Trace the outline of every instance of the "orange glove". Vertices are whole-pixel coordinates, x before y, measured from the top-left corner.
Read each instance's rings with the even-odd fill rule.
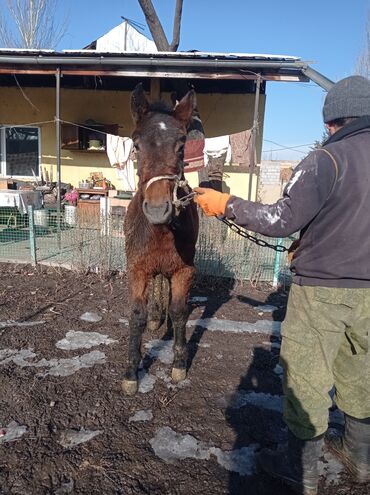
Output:
[[[221,193],[213,189],[209,188],[205,188],[197,187],[192,190],[197,193],[194,198],[194,200],[202,209],[207,216],[217,216],[224,215],[226,206],[226,204],[231,196],[226,193]]]
[[[298,248],[300,243],[300,240],[296,239],[298,240],[294,240],[290,247],[289,246],[288,253],[288,262],[291,263],[293,259],[295,252]]]

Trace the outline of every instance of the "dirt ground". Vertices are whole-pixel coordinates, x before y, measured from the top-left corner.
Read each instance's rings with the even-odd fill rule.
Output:
[[[216,495],[223,494],[289,495],[290,491],[259,473],[241,474],[226,467],[214,453],[227,452],[257,445],[257,449],[266,446],[273,448],[287,436],[280,411],[250,403],[238,408],[233,407],[237,394],[253,392],[275,397],[282,395],[281,380],[275,368],[278,363],[279,339],[267,334],[208,331],[198,326],[188,327],[190,364],[188,379],[183,386],[172,387],[169,381],[170,365],[147,355],[144,364],[153,383],[133,398],[125,398],[120,388],[127,352],[128,326],[118,320],[128,317],[127,284],[123,275],[104,280],[93,274],[81,275],[61,269],[2,264],[0,270],[0,425],[3,436],[12,421],[26,428],[20,437],[12,441],[0,441],[0,493],[5,495],[84,494]],[[192,296],[207,297],[207,301],[193,302],[190,319],[203,317],[254,323],[259,320],[283,320],[287,294],[273,292],[267,287],[253,288],[249,285],[235,285],[208,279],[195,285]],[[153,446],[164,427],[193,442],[199,442],[192,456],[164,461]],[[69,331],[98,332],[116,341],[89,348],[66,350],[56,346]],[[334,482],[321,478],[319,495],[364,495],[370,493],[370,486],[354,485],[344,473]],[[52,372],[52,363],[86,354],[100,351],[96,364],[62,376]],[[77,445],[62,445],[65,432],[98,432],[95,437]],[[88,311],[98,313],[103,319],[94,323],[82,321],[79,316]],[[163,327],[154,335],[145,333],[144,343],[163,338]],[[264,313],[254,308],[262,304],[272,304],[278,308],[271,313]],[[13,322],[39,322],[32,326],[16,326]],[[17,352],[22,350],[32,353],[21,357]]]

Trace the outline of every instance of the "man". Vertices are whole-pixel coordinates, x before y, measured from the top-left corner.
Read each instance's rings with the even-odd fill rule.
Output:
[[[281,363],[284,369],[284,418],[288,427],[288,447],[282,452],[262,451],[259,458],[260,465],[264,471],[286,483],[299,494],[312,495],[317,494],[318,474],[318,461],[328,423],[328,409],[332,403],[329,393],[334,385],[336,405],[345,413],[345,429],[343,437],[328,439],[329,448],[337,454],[359,482],[370,481],[370,220],[370,80],[360,76],[351,76],[340,81],[329,90],[323,108],[323,117],[330,136],[322,148],[312,151],[296,168],[280,200],[272,205],[265,205],[203,188],[197,188],[195,200],[207,215],[223,216],[252,231],[269,236],[282,238],[300,230],[300,243],[292,258],[291,269],[294,276],[289,298],[286,318],[282,330]]]

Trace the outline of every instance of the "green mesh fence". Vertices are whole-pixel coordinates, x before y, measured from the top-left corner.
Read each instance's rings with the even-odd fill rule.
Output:
[[[64,266],[82,271],[91,270],[102,273],[126,270],[126,262],[124,246],[123,216],[97,216],[81,217],[77,214],[78,209],[74,207],[66,207],[58,214],[55,208],[47,208],[31,211],[26,216],[13,209],[0,209],[0,261],[45,263]],[[214,218],[207,218],[201,215],[199,236],[196,254],[196,264],[199,272],[210,275],[251,281],[252,283],[265,282],[289,283],[290,277],[286,253],[277,254],[274,250],[257,245],[231,231],[226,225]],[[291,245],[292,239],[279,240],[268,238],[270,243],[278,243],[287,246]]]

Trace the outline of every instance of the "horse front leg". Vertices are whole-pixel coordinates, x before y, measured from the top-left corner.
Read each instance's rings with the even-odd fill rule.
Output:
[[[174,359],[172,373],[172,380],[176,383],[186,378],[187,359],[186,336],[186,325],[189,314],[187,301],[191,285],[194,277],[195,269],[191,266],[186,266],[174,274],[171,279],[171,300],[169,308],[169,313],[173,327],[174,337]]]
[[[134,395],[138,389],[138,369],[141,358],[141,342],[143,331],[145,330],[147,319],[147,311],[146,288],[148,282],[148,278],[145,273],[135,271],[129,275],[129,283],[131,295],[131,310],[129,320],[129,335],[128,358],[124,381],[122,381],[122,390],[128,395]]]

